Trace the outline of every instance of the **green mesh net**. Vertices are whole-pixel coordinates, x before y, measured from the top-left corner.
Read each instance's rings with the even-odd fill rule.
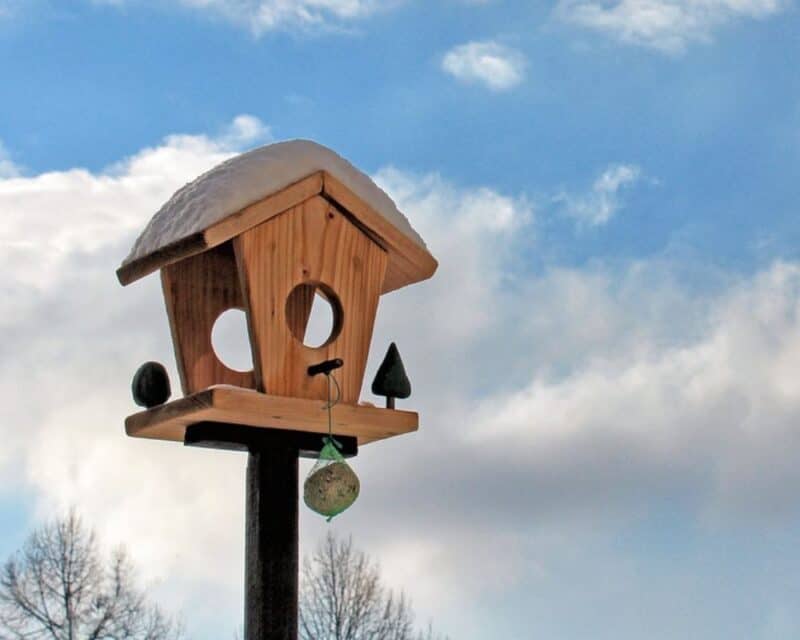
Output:
[[[360,489],[360,483],[357,476],[347,463],[339,451],[340,446],[332,437],[324,437],[324,445],[315,464],[310,471],[304,483],[304,502],[312,510],[326,517],[328,521],[351,506],[358,497]]]

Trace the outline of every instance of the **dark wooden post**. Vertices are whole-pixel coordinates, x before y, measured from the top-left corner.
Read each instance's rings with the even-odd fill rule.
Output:
[[[283,438],[271,438],[267,441],[251,445],[247,468],[245,586],[245,640],[296,640],[298,624],[298,446]]]

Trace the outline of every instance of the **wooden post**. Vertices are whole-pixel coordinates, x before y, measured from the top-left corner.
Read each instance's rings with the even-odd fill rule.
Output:
[[[249,453],[247,469],[245,591],[245,640],[297,640],[298,618],[298,447],[285,438],[276,438],[252,446]]]

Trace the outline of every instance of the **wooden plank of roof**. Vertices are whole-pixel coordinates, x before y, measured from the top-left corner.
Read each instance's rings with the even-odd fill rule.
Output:
[[[124,286],[129,284],[167,265],[204,251],[209,248],[201,231],[167,245],[155,251],[121,266],[116,272],[119,282]]]
[[[216,246],[276,216],[314,196],[322,193],[323,183],[323,172],[315,172],[307,177],[221,220],[205,230],[204,235],[209,246]]]
[[[385,279],[382,289],[383,294],[404,286],[430,278],[436,271],[438,264],[434,257],[422,246],[414,241],[328,172],[324,172],[323,194],[349,212],[370,232],[378,237],[389,254],[389,262]]]
[[[124,286],[162,267],[218,245],[278,215],[320,193],[349,213],[357,224],[387,250],[390,257],[381,293],[386,293],[410,284],[431,278],[439,265],[434,257],[422,246],[414,241],[328,172],[319,171],[223,219],[200,233],[179,241],[120,267],[117,272],[119,280]]]
[[[130,416],[124,421],[128,436],[183,442],[187,425],[203,422],[214,422],[243,425],[267,429],[284,429],[324,434],[328,433],[327,411],[319,400],[268,395],[253,390],[226,386],[215,386],[200,392]],[[337,404],[333,410],[333,431],[337,434],[356,437],[359,445],[418,430],[418,414],[414,412],[386,409],[361,405]]]
[[[120,267],[116,273],[121,284],[127,285],[160,268],[219,245],[247,229],[251,228],[277,215],[315,195],[321,193],[323,182],[322,172],[316,172],[283,189],[227,217],[203,231],[166,246]]]

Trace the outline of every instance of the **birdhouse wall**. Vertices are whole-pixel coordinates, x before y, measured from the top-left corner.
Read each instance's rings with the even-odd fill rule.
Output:
[[[232,244],[228,242],[205,252],[187,258],[163,268],[161,272],[162,284],[182,388],[185,395],[205,389],[214,384],[226,384],[255,389],[255,380],[253,372],[241,372],[230,369],[219,360],[212,347],[211,334],[215,321],[223,312],[233,308],[243,309],[245,304],[242,294]]]
[[[243,233],[233,240],[246,307],[253,350],[255,381],[257,388],[269,394],[306,398],[325,399],[327,392],[325,376],[309,377],[307,367],[332,358],[343,358],[344,366],[335,373],[341,388],[341,401],[352,404],[357,404],[363,379],[379,298],[387,267],[387,254],[377,243],[351,221],[348,214],[320,196],[315,196],[279,215]],[[334,329],[328,341],[316,349],[301,343],[316,291],[328,299],[334,311]]]

